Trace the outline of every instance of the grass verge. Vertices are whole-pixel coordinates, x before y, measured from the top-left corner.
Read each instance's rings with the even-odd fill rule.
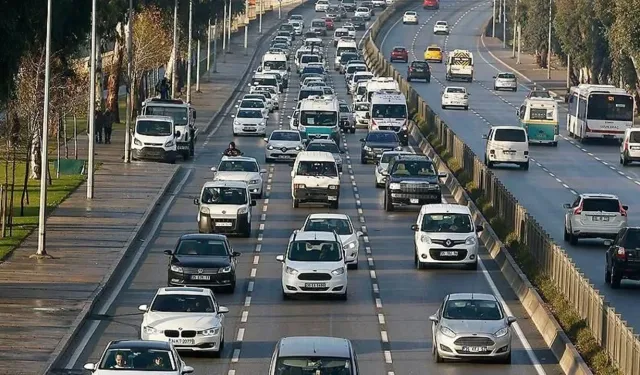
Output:
[[[9,230],[7,227],[7,237],[0,239],[0,259],[4,259],[25,240],[38,225],[39,205],[39,196],[40,184],[39,180],[29,180],[27,186],[27,192],[29,200],[29,204],[25,203],[24,210],[24,215],[21,216],[20,203],[24,180],[25,168],[24,162],[16,164],[15,178],[16,184],[14,189],[13,222],[12,234],[9,237]],[[47,199],[47,216],[74,191],[81,185],[85,178],[83,175],[70,175],[57,178],[52,178],[52,185],[49,185]],[[5,169],[0,167],[0,181],[5,181]],[[50,168],[51,174],[55,173],[54,162],[50,162]]]
[[[414,120],[431,145],[452,172],[479,209],[509,251],[512,256],[546,303],[555,317],[593,373],[597,375],[619,375],[620,373],[610,361],[604,349],[599,346],[587,326],[586,321],[582,319],[566,300],[562,294],[554,285],[551,279],[540,271],[526,246],[518,242],[518,238],[502,218],[498,217],[497,212],[484,196],[482,191],[476,186],[471,177],[464,173],[459,162],[450,155],[435,134],[430,133],[424,120],[414,115]]]

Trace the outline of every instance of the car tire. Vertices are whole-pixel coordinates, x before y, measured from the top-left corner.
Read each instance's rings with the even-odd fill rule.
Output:
[[[290,300],[291,298],[291,296],[286,293],[285,292],[283,288],[282,291],[282,299],[285,300]]]
[[[334,201],[336,202],[330,202],[329,204],[330,208],[335,209],[339,209],[339,201]]]
[[[629,164],[629,160],[625,157],[627,156],[623,156],[622,159],[622,165],[627,166]]]
[[[360,161],[361,159],[361,164],[367,164],[367,160],[366,159],[361,157]]]
[[[469,106],[464,106],[464,110],[468,110],[469,108]]]
[[[439,355],[437,348],[437,343],[434,339],[433,345],[434,349],[433,350],[433,358],[435,363],[442,363],[444,362],[443,358]]]
[[[411,77],[409,76],[407,76],[407,82],[411,82]]]
[[[572,233],[570,233],[569,236],[569,243],[574,246],[578,245],[578,236],[577,236]]]
[[[524,163],[521,165],[522,169],[526,171],[529,170],[529,162],[525,162],[527,163]]]
[[[394,207],[386,192],[385,191],[384,204],[384,208],[386,212],[392,212],[394,209]]]
[[[517,92],[517,88],[515,88],[511,90],[514,92]]]
[[[349,264],[348,263],[347,268],[353,270],[357,270],[359,265],[358,264],[357,260],[355,263]]]
[[[275,160],[274,159],[266,157],[265,158],[265,163],[271,163]]]
[[[495,85],[493,89],[494,91],[498,91],[498,89]]]
[[[566,225],[564,227],[563,236],[563,240],[565,241],[569,241],[570,239],[570,234],[567,230]]]
[[[618,289],[620,286],[622,278],[622,275],[616,272],[615,266],[614,268],[612,265],[611,272],[611,282],[610,284],[612,289]]]
[[[511,352],[505,357],[500,359],[499,362],[499,363],[503,364],[507,364],[507,365],[511,364],[512,360],[511,359]]]
[[[231,285],[225,288],[225,292],[229,294],[233,294],[235,291],[236,286],[236,282],[235,279]]]
[[[610,270],[608,265],[605,265],[605,283],[607,284],[611,284],[611,270]]]
[[[431,79],[430,77],[426,79],[425,78],[426,83],[430,83]]]
[[[350,129],[350,134],[355,134],[356,129],[355,128],[351,128],[353,129]]]
[[[244,223],[245,228],[244,229],[242,232],[242,237],[246,238],[250,238],[251,236],[252,229],[251,226],[251,222],[247,220],[248,221]]]
[[[443,109],[446,109],[446,106],[445,105],[441,105],[442,110]]]
[[[299,208],[299,203],[300,203],[298,199],[293,199],[293,208]]]
[[[419,261],[419,258],[417,252],[414,252],[414,265],[417,270],[419,270],[423,269],[423,263]]]

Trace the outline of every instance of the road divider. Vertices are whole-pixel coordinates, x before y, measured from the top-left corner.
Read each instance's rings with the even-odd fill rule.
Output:
[[[406,0],[401,0],[380,15],[374,23],[362,44],[364,59],[371,71],[379,75],[395,78],[405,96],[414,121],[411,126],[411,135],[418,143],[422,151],[433,158],[440,169],[448,173],[447,184],[458,203],[468,205],[479,222],[491,225],[496,228],[483,232],[481,240],[509,283],[566,374],[591,374],[591,371],[525,274],[516,261],[526,258],[539,274],[547,278],[554,289],[561,293],[567,305],[583,320],[596,343],[602,347],[613,364],[624,374],[640,375],[640,342],[632,330],[573,263],[571,259],[484,164],[480,158],[460,139],[420,96],[379,50],[375,44],[375,38],[389,18],[412,4]],[[481,201],[495,213],[489,223],[472,199]]]

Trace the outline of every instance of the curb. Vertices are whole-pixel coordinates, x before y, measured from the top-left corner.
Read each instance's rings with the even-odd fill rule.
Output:
[[[181,165],[176,165],[169,177],[162,186],[159,193],[155,197],[139,223],[126,242],[124,247],[120,252],[119,258],[113,264],[100,282],[97,289],[93,292],[89,300],[84,302],[84,305],[81,311],[72,323],[68,331],[60,341],[50,356],[44,367],[43,375],[49,374],[62,355],[67,351],[72,341],[78,334],[87,318],[91,313],[96,303],[104,293],[111,280],[116,273],[117,269],[121,267],[123,261],[131,250],[135,248],[139,238],[140,229],[146,225],[154,215],[152,215],[158,208],[160,199],[164,197],[181,169]]]
[[[476,222],[482,224],[485,229],[480,236],[480,241],[487,250],[492,259],[496,262],[501,273],[515,294],[544,340],[546,344],[554,355],[565,374],[578,375],[589,375],[593,374],[586,363],[526,276],[521,270],[505,246],[494,232],[489,223],[448,168],[422,134],[416,125],[411,121],[411,135],[418,145],[419,149],[434,161],[439,171],[447,173],[445,184],[458,204],[468,206]]]

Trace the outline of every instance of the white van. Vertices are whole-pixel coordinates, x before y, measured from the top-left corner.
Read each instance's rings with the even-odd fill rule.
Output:
[[[326,204],[335,209],[339,209],[340,183],[340,178],[335,158],[331,153],[319,151],[303,151],[298,154],[291,172],[291,191],[294,208],[298,208],[300,203],[319,203]]]
[[[287,55],[283,54],[277,54],[267,53],[263,56],[261,65],[259,71],[265,73],[274,72],[278,72],[282,77],[284,89],[288,87],[289,75],[290,67],[289,67]]]
[[[177,154],[177,147],[176,143],[181,135],[180,131],[176,130],[173,118],[165,116],[159,116],[143,115],[136,118],[132,148],[132,160],[154,160],[166,162],[173,164],[176,160]]]
[[[634,127],[636,128],[627,128],[625,131],[622,142],[620,148],[620,163],[623,165],[627,165],[632,162],[640,161],[640,128]]]
[[[483,135],[483,138],[487,140],[485,151],[485,163],[490,169],[496,164],[504,163],[505,164],[516,164],[525,170],[529,170],[529,143],[527,133],[524,128],[516,126],[493,126],[488,135]]]
[[[356,42],[351,40],[339,40],[336,47],[336,54],[334,63],[337,67],[340,63],[340,58],[342,54],[343,53],[347,52],[354,53],[358,53],[358,48]]]

